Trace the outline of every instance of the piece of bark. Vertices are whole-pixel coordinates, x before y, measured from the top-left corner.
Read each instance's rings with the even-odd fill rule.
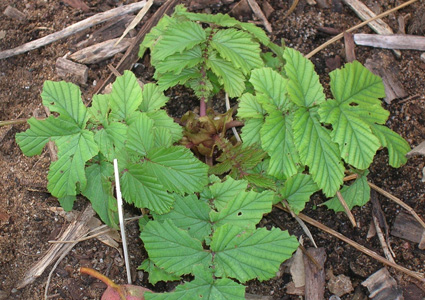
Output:
[[[242,20],[246,18],[251,15],[252,11],[249,5],[248,4],[247,0],[241,0],[233,7],[229,13],[231,15],[238,18],[242,19]]]
[[[286,294],[302,296],[304,296],[305,292],[305,286],[300,287],[296,287],[294,282],[292,281],[285,286],[286,290]]]
[[[330,35],[337,35],[341,33],[341,30],[336,28],[328,27],[319,26],[318,28],[317,26],[317,30],[320,32]]]
[[[387,55],[382,54],[379,56],[375,56],[371,59],[367,59],[364,65],[373,73],[381,77],[384,84],[386,97],[383,99],[386,103],[390,104],[392,100],[399,98],[403,98],[407,96],[407,94],[397,76],[399,72],[394,64],[391,64],[391,60]]]
[[[328,290],[333,294],[339,297],[352,292],[354,290],[350,278],[342,274],[335,276],[332,271],[333,270],[329,270],[327,273],[329,280],[328,278],[327,286]]]
[[[273,12],[275,11],[273,7],[272,7],[268,1],[264,0],[262,3],[262,4],[261,8],[266,18],[268,19]]]
[[[26,272],[23,279],[19,281],[16,287],[17,289],[21,289],[31,283],[42,274],[48,266],[65,253],[70,251],[76,243],[71,244],[67,243],[60,244],[53,244],[47,251],[41,259]],[[88,228],[86,224],[94,215],[95,213],[89,204],[84,211],[79,215],[77,219],[73,221],[61,235],[58,240],[62,241],[73,240],[77,240],[83,236],[88,232]]]
[[[353,34],[346,32],[344,32],[344,42],[345,48],[346,62],[353,62],[355,59],[356,61],[355,49],[355,45],[354,41]]]
[[[17,20],[23,22],[27,19],[26,15],[22,12],[15,8],[11,6],[7,6],[3,13],[5,15],[12,19]]]
[[[418,244],[418,248],[422,250],[425,249],[425,230],[414,217],[409,214],[402,212],[400,212],[396,217],[394,224],[391,231],[391,235],[405,239]]]
[[[361,20],[365,21],[372,18],[377,15],[372,11],[364,4],[358,0],[342,0],[347,5],[358,15]],[[380,19],[376,20],[368,23],[368,26],[378,34],[393,34],[393,30],[386,23]],[[401,57],[401,52],[397,50],[392,50],[397,57]]]
[[[77,9],[81,9],[84,12],[88,12],[90,11],[90,7],[84,2],[80,0],[63,0],[63,2],[67,4],[73,8]]]
[[[378,34],[354,34],[354,40],[357,45],[376,47],[388,49],[397,49],[414,50],[425,51],[425,37],[421,36],[400,34],[376,35]]]
[[[74,83],[86,84],[87,83],[88,75],[88,67],[84,65],[76,63],[64,58],[58,58],[56,61],[56,71],[59,76]]]
[[[326,260],[326,253],[324,248],[311,248],[307,250],[310,255],[319,263],[322,268],[319,270],[309,259],[305,259],[305,299],[314,300],[324,300],[325,284],[325,275],[324,264]]]
[[[334,70],[340,68],[342,64],[341,61],[341,57],[338,55],[337,55],[333,57],[326,58],[325,63],[328,68],[329,68],[329,72]]]
[[[115,46],[115,43],[120,39],[118,38],[110,40],[99,43],[80,50],[70,55],[69,58],[81,64],[90,64],[97,63],[101,61],[105,60],[113,56],[118,53],[125,51],[132,43],[132,39],[127,38],[123,39],[120,43]]]
[[[44,46],[79,32],[96,25],[107,21],[115,17],[123,15],[137,11],[144,7],[147,1],[141,1],[134,3],[118,7],[105,12],[100,13],[81,21],[69,26],[62,30],[22,45],[12,49],[5,50],[0,52],[0,59],[6,58],[21,54]]]
[[[408,157],[411,157],[420,155],[425,156],[425,141],[424,141],[419,144],[419,145],[415,147],[405,155]]]
[[[366,286],[369,292],[369,298],[376,300],[404,300],[402,290],[398,287],[397,283],[394,278],[392,278],[386,268],[382,268],[367,278],[361,285]]]
[[[104,24],[103,26],[95,31],[86,39],[73,46],[77,49],[80,49],[99,43],[116,38],[122,35],[122,34],[134,18],[134,15],[124,15],[112,19]],[[130,37],[134,37],[130,33]]]
[[[130,69],[133,65],[139,58],[138,56],[140,44],[143,40],[145,36],[158,22],[164,14],[170,15],[173,11],[175,6],[179,3],[179,0],[169,0],[161,6],[148,21],[144,24],[131,44],[118,64],[115,68],[122,74],[126,70]],[[102,91],[109,83],[111,83],[115,75],[111,74],[104,80],[102,80],[94,87],[94,93],[98,93]]]
[[[266,30],[270,33],[272,32],[272,27],[260,7],[256,1],[257,0],[248,0],[248,4],[251,8],[254,13],[262,22]]]

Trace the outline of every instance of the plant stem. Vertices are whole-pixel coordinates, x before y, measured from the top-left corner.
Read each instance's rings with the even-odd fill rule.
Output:
[[[27,118],[21,118],[19,119],[3,121],[0,121],[0,127],[2,126],[13,125],[25,123],[30,119]],[[46,118],[35,118],[38,120],[43,120]]]
[[[117,291],[119,290],[119,286],[110,279],[104,275],[93,269],[85,267],[80,267],[80,269],[79,270],[81,274],[86,274],[98,279],[115,290]]]
[[[204,98],[202,97],[200,100],[200,117],[202,117],[206,115],[206,103]]]

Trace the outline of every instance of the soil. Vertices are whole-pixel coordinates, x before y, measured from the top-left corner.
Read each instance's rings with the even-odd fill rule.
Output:
[[[46,189],[46,176],[50,162],[49,152],[45,149],[41,155],[29,158],[24,156],[15,142],[15,134],[26,129],[27,125],[0,126],[0,299],[43,299],[46,281],[52,265],[31,284],[19,290],[15,287],[26,271],[49,249],[49,241],[55,239],[68,224],[67,215],[60,211],[58,202]],[[56,59],[65,55],[95,29],[89,29],[80,34],[32,51],[0,61],[0,120],[11,120],[45,114],[39,97],[44,80],[60,80],[55,71]],[[310,5],[304,0],[300,0],[296,8],[289,16],[285,17],[292,1],[268,0],[274,10],[268,18],[273,28],[271,37],[276,43],[283,39],[287,45],[306,54],[332,37],[319,30],[319,27],[331,27],[341,31],[361,22],[354,13],[339,0],[317,1],[317,5]],[[0,2],[0,12],[10,5],[26,14],[26,21],[17,21],[0,14],[0,50],[10,49],[59,30],[86,18],[90,15],[133,1],[109,0],[84,0],[91,10],[87,13],[72,8],[63,1],[41,0],[6,0]],[[356,47],[356,57],[363,64],[367,58],[385,55],[397,71],[396,76],[409,95],[404,99],[396,99],[390,104],[382,103],[391,113],[387,125],[406,139],[413,148],[425,139],[425,63],[420,60],[419,51],[402,51],[402,58],[396,59],[390,50],[362,47]],[[94,238],[77,244],[58,266],[53,273],[48,293],[52,299],[99,299],[105,287],[101,282],[78,274],[79,266],[91,266],[120,284],[126,281],[125,269],[119,252]],[[425,215],[425,190],[423,170],[425,163],[423,157],[410,158],[406,165],[398,169],[389,168],[387,150],[381,150],[370,169],[369,180],[406,202],[424,219]],[[368,292],[360,283],[384,266],[341,241],[309,225],[318,246],[325,248],[327,255],[325,267],[336,275],[343,274],[350,278],[356,290],[340,299],[365,299]],[[314,208],[324,200],[319,196],[314,196],[304,213],[382,255],[382,249],[377,237],[366,239],[372,216],[371,204],[352,209],[359,228],[353,228],[345,214],[328,211],[323,207]],[[148,284],[146,274],[135,269],[146,256],[139,238],[137,223],[133,222],[127,226],[134,283],[159,291],[171,290],[176,283],[159,283],[155,286]],[[419,250],[417,244],[392,236],[391,242],[398,264],[415,271],[425,273],[425,251]],[[289,274],[282,272],[275,278],[265,282],[249,281],[247,293],[268,296],[272,299],[301,299],[297,296],[286,294],[286,286],[291,279]],[[326,82],[332,59],[339,56],[344,64],[344,44],[341,40],[321,51],[312,58],[318,72]],[[116,65],[122,54],[118,54],[114,58],[89,66],[88,84],[80,86],[87,102],[93,93],[94,83],[110,74],[106,64]],[[420,34],[421,26],[419,12],[424,9],[423,4],[418,2],[391,15],[384,20],[397,32],[399,16],[412,15],[406,25]],[[299,236],[304,234],[297,223],[285,212],[275,209],[263,219],[264,226],[280,226]],[[424,287],[408,276],[389,269],[407,299],[425,299]],[[192,7],[197,4],[198,11],[228,13],[235,3],[230,0],[192,1]],[[390,228],[401,208],[388,199],[377,196]],[[367,5],[378,13],[398,5],[400,1],[364,1]],[[177,116],[190,109],[186,103],[171,96],[170,113]],[[151,70],[144,59],[141,63],[144,78],[149,78]],[[74,208],[77,213],[89,203],[81,197]],[[260,23],[250,14],[244,14],[243,19]],[[372,33],[367,26],[357,32]],[[150,9],[150,14],[160,7],[156,4]],[[332,295],[328,288],[325,295],[326,300]],[[311,247],[310,241],[306,239],[305,247]]]

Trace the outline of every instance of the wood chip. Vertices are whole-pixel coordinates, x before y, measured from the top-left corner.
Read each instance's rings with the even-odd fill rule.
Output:
[[[133,39],[127,38],[123,39],[119,44],[115,45],[119,38],[110,40],[99,43],[80,50],[70,55],[69,58],[79,63],[84,64],[91,64],[100,62],[114,56],[114,55],[118,53],[123,52],[132,44]]]
[[[348,277],[343,274],[336,276],[333,273],[330,269],[327,273],[329,279],[327,285],[328,290],[333,294],[339,297],[352,292],[354,290],[353,287],[352,283],[349,277]]]
[[[365,21],[372,18],[377,15],[365,5],[365,4],[358,0],[342,0],[347,5],[358,15],[361,20]],[[378,34],[393,34],[393,30],[381,19],[376,20],[368,23],[368,26]],[[398,57],[401,57],[401,52],[397,50],[393,50],[394,54]]]
[[[388,49],[397,49],[414,50],[425,51],[425,37],[421,36],[400,34],[379,35],[375,34],[354,34],[354,40],[357,45],[376,47]]]
[[[270,33],[272,32],[272,27],[258,4],[255,0],[248,0],[248,4],[251,8],[254,13],[262,22],[266,30]]]
[[[313,258],[319,263],[322,268],[319,270],[309,259],[305,259],[305,299],[314,300],[324,300],[325,284],[325,277],[324,264],[326,260],[326,253],[324,248],[311,248],[307,250]]]
[[[392,278],[386,268],[382,268],[370,276],[361,284],[368,289],[370,294],[369,297],[370,298],[378,300],[404,300],[403,295],[401,290],[398,286],[394,278]]]
[[[424,141],[419,144],[419,145],[415,147],[409,152],[408,152],[406,156],[408,157],[419,156],[417,155],[425,156],[425,141]]]
[[[74,83],[86,84],[87,83],[88,75],[88,67],[84,65],[73,62],[64,58],[58,58],[56,61],[56,71],[58,75],[64,79],[65,79]]]
[[[63,0],[63,2],[67,4],[73,8],[75,9],[79,9],[83,11],[84,12],[88,12],[90,11],[90,7],[84,2],[81,0]]]
[[[414,217],[409,214],[402,212],[400,212],[396,217],[394,224],[391,231],[391,235],[408,240],[409,241],[420,244],[418,246],[421,250],[425,249],[425,229],[421,225]]]
[[[355,49],[355,45],[354,41],[353,34],[346,32],[344,32],[344,41],[346,60],[348,62],[353,62],[355,59],[356,61]]]
[[[386,96],[384,99],[384,101],[389,104],[395,99],[407,97],[407,94],[398,78],[399,71],[396,66],[392,63],[393,59],[391,57],[382,53],[374,57],[366,60],[365,65],[370,71],[382,78],[384,84]]]
[[[22,22],[26,20],[27,18],[25,14],[17,9],[11,6],[7,6],[3,13],[5,15],[12,19],[17,20]]]

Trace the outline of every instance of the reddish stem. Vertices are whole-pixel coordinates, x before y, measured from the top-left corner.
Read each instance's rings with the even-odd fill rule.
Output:
[[[123,292],[120,286],[115,283],[110,279],[104,275],[93,269],[84,267],[80,267],[80,269],[79,270],[81,274],[86,274],[91,276],[101,281],[113,289],[117,292],[121,299],[125,300],[126,298],[125,294],[123,294]]]
[[[202,97],[200,101],[200,117],[202,117],[206,115],[206,103],[204,99],[204,97]]]

